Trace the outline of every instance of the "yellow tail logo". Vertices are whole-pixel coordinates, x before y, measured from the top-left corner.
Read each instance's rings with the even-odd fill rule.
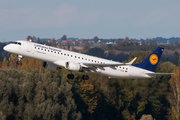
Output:
[[[158,56],[156,54],[152,54],[149,59],[150,63],[153,65],[157,64],[158,60]]]

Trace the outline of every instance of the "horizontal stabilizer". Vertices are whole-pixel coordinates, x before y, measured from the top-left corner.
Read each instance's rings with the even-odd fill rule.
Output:
[[[173,75],[175,73],[145,73],[148,75]]]

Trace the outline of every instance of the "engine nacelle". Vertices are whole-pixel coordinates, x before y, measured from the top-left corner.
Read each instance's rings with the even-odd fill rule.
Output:
[[[42,66],[47,69],[52,70],[56,70],[61,69],[59,66],[55,65],[52,63],[47,62],[43,62]]]
[[[80,64],[71,62],[66,62],[66,64],[65,68],[71,71],[77,71],[75,72],[82,71],[82,68]]]

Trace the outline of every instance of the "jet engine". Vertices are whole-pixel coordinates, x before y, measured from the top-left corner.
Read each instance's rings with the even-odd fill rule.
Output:
[[[47,62],[43,62],[42,66],[45,68],[49,69],[50,70],[56,70],[61,69],[59,66],[55,65],[52,63]]]
[[[81,68],[80,64],[71,62],[66,62],[66,64],[65,68],[71,71],[73,71],[78,72],[78,71],[82,72],[82,66]]]

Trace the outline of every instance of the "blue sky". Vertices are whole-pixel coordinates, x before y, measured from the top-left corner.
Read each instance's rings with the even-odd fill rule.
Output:
[[[174,1],[166,0],[125,0],[93,0],[89,1],[83,0],[41,0],[31,0],[27,1],[23,0],[0,0],[0,41],[13,41],[21,39],[25,40],[28,35],[34,36],[42,38],[61,38],[64,34],[68,37],[87,38],[92,38],[95,36],[106,39],[107,38],[124,38],[126,37],[139,39],[142,38],[146,38],[163,37],[167,38],[174,37],[180,37],[180,6],[180,0],[172,0]]]

